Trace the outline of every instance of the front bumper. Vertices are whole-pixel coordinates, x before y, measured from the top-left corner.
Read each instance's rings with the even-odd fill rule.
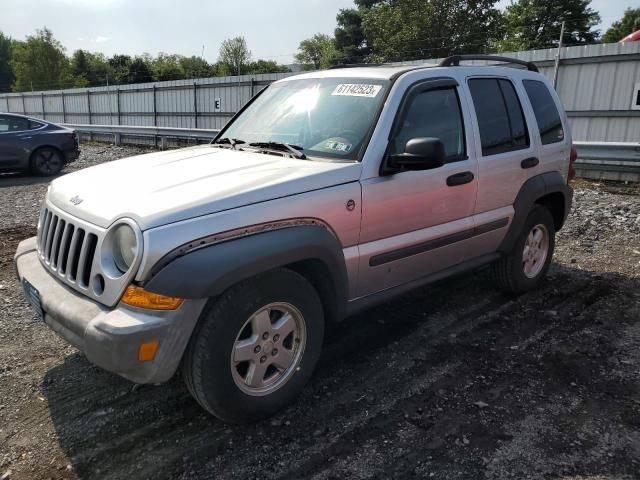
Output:
[[[206,300],[185,300],[179,308],[173,311],[157,311],[138,309],[120,304],[114,309],[110,309],[72,290],[56,280],[41,264],[36,251],[36,240],[34,236],[19,244],[14,260],[20,280],[26,279],[39,293],[44,315],[44,322],[61,337],[85,353],[89,361],[104,369],[118,374],[137,383],[159,383],[169,380],[175,372]],[[160,343],[154,360],[142,362],[138,360],[139,344],[154,340]]]

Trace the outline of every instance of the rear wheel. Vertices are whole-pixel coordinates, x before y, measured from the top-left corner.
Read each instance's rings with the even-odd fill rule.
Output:
[[[41,176],[51,176],[60,172],[64,165],[63,157],[59,151],[50,147],[43,147],[35,151],[32,155],[30,164],[32,173]]]
[[[320,354],[324,329],[323,309],[318,295],[313,287],[304,277],[290,270],[280,269],[245,281],[231,288],[206,310],[199,322],[183,359],[183,375],[188,388],[196,400],[208,411],[223,420],[232,423],[245,423],[259,420],[272,415],[292,401],[300,392],[310,377]]]
[[[522,230],[511,252],[493,265],[493,274],[499,286],[504,290],[515,293],[522,293],[537,287],[546,274],[552,259],[555,243],[555,228],[553,218],[548,209],[541,205],[536,205],[529,214]]]

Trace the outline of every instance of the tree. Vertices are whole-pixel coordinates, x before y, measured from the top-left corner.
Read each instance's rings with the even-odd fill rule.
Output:
[[[85,87],[90,85],[89,75],[90,77],[90,67],[88,55],[84,50],[81,49],[74,52],[71,58],[71,71],[73,78],[74,87]]]
[[[258,59],[260,60],[249,63],[245,68],[243,72],[245,74],[256,74],[273,73],[277,73],[290,72],[289,68],[283,65],[278,65],[275,61]]]
[[[218,61],[230,72],[233,74],[240,75],[244,66],[248,64],[251,60],[251,53],[247,46],[246,41],[244,37],[235,37],[222,42],[219,53],[219,57]]]
[[[302,64],[304,69],[314,69],[327,68],[337,62],[338,55],[336,49],[333,39],[329,35],[317,33],[312,37],[301,42],[298,48],[298,52],[295,56],[296,61]]]
[[[496,0],[386,0],[374,4],[362,12],[362,26],[365,38],[372,46],[371,61],[389,61],[410,60],[441,57],[457,53],[483,53],[490,49],[500,29],[500,12],[494,7]]]
[[[156,58],[152,60],[151,65],[155,80],[160,81],[176,80],[185,78],[182,70],[180,66],[180,56],[173,54],[173,55],[162,52],[160,52]]]
[[[628,35],[640,29],[640,8],[635,9],[627,8],[621,20],[614,22],[611,26],[605,33],[602,38],[602,42],[609,43],[617,42]]]
[[[129,83],[145,83],[153,81],[151,69],[148,62],[145,57],[136,56],[129,65]]]
[[[202,78],[216,75],[215,74],[215,67],[212,67],[210,64],[200,57],[194,56],[189,57],[180,57],[179,64],[185,78]]]
[[[11,63],[15,76],[14,91],[26,91],[32,89],[55,89],[68,87],[72,83],[69,68],[69,62],[63,46],[53,36],[52,32],[45,27],[41,30],[36,30],[36,35],[26,37],[26,42],[15,43]]]
[[[11,86],[15,79],[13,69],[11,64],[13,43],[10,37],[4,36],[0,31],[0,92],[7,92],[11,90]]]
[[[109,75],[109,84],[124,84],[129,83],[130,65],[132,60],[130,56],[126,55],[114,55],[107,61],[110,68]]]
[[[589,7],[591,0],[559,0],[552,2],[545,0],[520,0],[507,7],[504,16],[505,38],[499,42],[499,50],[522,50],[551,48],[558,45],[562,21],[565,20],[565,29],[563,37],[563,45],[577,45],[591,43],[597,40],[600,31],[592,30],[600,21],[600,15]]]
[[[367,56],[371,53],[371,47],[366,40],[362,27],[362,14],[361,9],[341,9],[336,17],[337,26],[334,32],[335,40],[335,45],[340,63],[360,63],[365,61]]]

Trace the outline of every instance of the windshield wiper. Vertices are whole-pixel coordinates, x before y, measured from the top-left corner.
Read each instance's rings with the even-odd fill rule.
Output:
[[[237,145],[245,144],[246,142],[242,140],[238,139],[224,137],[224,138],[219,139],[211,143],[220,144],[228,144],[232,147],[231,148],[235,150]]]
[[[300,159],[307,159],[306,155],[301,151],[303,147],[297,145],[293,145],[285,142],[278,142],[270,141],[268,142],[257,142],[249,143],[249,146],[253,147],[270,149],[280,151],[286,151],[292,154],[295,158]]]

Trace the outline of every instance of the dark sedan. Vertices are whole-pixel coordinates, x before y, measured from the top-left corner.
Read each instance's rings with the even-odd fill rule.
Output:
[[[57,174],[67,163],[76,160],[80,154],[77,134],[74,130],[45,121],[20,115],[0,113],[0,171],[23,171],[42,176],[49,176]]]

